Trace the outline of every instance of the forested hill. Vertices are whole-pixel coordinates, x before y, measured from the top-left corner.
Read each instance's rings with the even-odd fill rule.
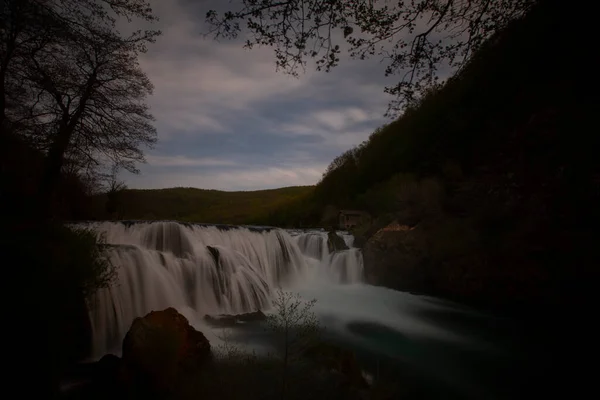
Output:
[[[132,189],[123,190],[116,195],[114,210],[111,214],[104,208],[107,203],[106,195],[97,196],[94,200],[96,207],[95,215],[101,219],[108,218],[154,220],[175,220],[193,222],[235,224],[264,224],[268,219],[268,215],[272,210],[286,207],[292,202],[301,200],[312,193],[314,186],[296,186],[269,190],[227,192],[223,191],[180,187],[176,188],[148,190]]]
[[[594,77],[599,65],[590,25],[564,15],[558,1],[542,2],[523,19],[513,22],[509,27],[483,45],[464,70],[439,89],[433,90],[399,119],[373,132],[369,139],[334,160],[316,189],[316,196],[322,202],[342,207],[361,207],[378,214],[396,208],[392,198],[383,194],[391,179],[435,177],[443,181],[455,181],[459,175],[468,180],[475,177],[499,184],[500,177],[491,174],[503,174],[504,185],[511,182],[531,188],[558,174],[579,176],[579,181],[588,179],[592,173],[591,165],[598,135],[585,133],[594,125],[592,107],[598,106],[593,97],[599,81]],[[592,119],[592,125],[585,124],[584,119]]]
[[[582,303],[596,281],[600,256],[596,248],[600,218],[600,170],[598,120],[599,63],[590,14],[577,8],[577,18],[565,14],[560,2],[546,0],[484,44],[462,71],[442,87],[432,91],[397,120],[373,133],[366,142],[335,159],[315,189],[315,202],[320,208],[356,208],[368,211],[375,217],[373,225],[360,227],[355,233],[367,239],[380,228],[395,221],[406,230],[381,237],[384,242],[365,247],[365,262],[370,281],[399,289],[421,291],[449,298],[491,305],[527,305]]]

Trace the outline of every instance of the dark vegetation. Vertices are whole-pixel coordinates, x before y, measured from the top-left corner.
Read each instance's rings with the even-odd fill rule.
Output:
[[[293,220],[285,215],[278,221],[273,209],[282,212],[290,208],[292,214],[296,204],[311,196],[314,186],[301,186],[267,190],[230,192],[214,190],[207,190],[192,188],[179,188],[148,190],[130,189],[120,190],[112,196],[111,208],[106,207],[112,193],[98,195],[93,197],[92,213],[93,219],[158,220],[174,220],[190,222],[234,224],[247,224],[283,226],[288,225],[292,222],[298,226],[302,226],[302,219]]]

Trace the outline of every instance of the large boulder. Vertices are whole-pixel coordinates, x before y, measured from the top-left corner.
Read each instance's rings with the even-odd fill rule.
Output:
[[[363,257],[365,269],[365,277],[367,282],[374,285],[380,285],[403,290],[416,290],[422,288],[428,277],[424,262],[427,256],[422,245],[422,236],[419,228],[393,222],[375,233],[365,244],[363,248]]]
[[[211,359],[211,350],[210,343],[202,333],[194,329],[189,323],[187,319],[173,308],[169,308],[164,310],[151,312],[144,317],[135,319],[123,342],[122,354],[126,385],[138,392],[142,391],[156,394],[169,392],[173,387],[177,378],[197,370],[205,363]]]

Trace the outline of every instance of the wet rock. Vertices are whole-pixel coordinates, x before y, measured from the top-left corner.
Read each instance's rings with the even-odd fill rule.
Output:
[[[208,245],[210,246],[206,246],[210,254],[214,261],[217,266],[220,264],[220,254],[218,248]]]
[[[403,225],[393,222],[375,233],[365,244],[363,248],[363,256],[365,272],[365,277],[368,283],[375,285],[380,285],[403,290],[417,290],[422,288],[428,278],[428,271],[425,265],[427,258],[427,252],[423,242],[420,228]]]
[[[337,235],[335,231],[331,230],[328,234],[328,238],[327,242],[330,254],[336,251],[348,250],[348,247],[345,242],[344,239]]]
[[[243,323],[266,320],[266,315],[262,311],[258,310],[257,311],[248,313],[238,314],[233,315],[229,314],[223,314],[212,316],[208,314],[204,316],[204,320],[208,323],[214,326],[235,326],[236,324]]]
[[[210,343],[202,333],[194,329],[189,323],[186,318],[173,308],[169,308],[161,311],[154,311],[141,318],[135,318],[124,340],[122,348],[124,372],[124,381],[129,390],[139,394],[147,393],[162,394],[170,392],[176,383],[176,379],[190,372],[196,371],[211,359],[211,350]]]

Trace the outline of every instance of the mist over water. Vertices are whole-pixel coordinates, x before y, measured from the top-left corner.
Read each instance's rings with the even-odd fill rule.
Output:
[[[398,366],[406,366],[439,385],[447,385],[461,392],[459,398],[495,398],[487,388],[494,387],[493,392],[501,392],[506,384],[497,381],[503,369],[517,361],[507,355],[513,345],[514,333],[490,317],[446,301],[363,284],[363,260],[361,250],[352,247],[353,237],[343,232],[338,233],[351,249],[329,253],[326,232],[238,227],[221,227],[164,222],[132,223],[102,222],[87,224],[108,242],[107,255],[118,269],[118,281],[113,287],[98,291],[90,306],[93,335],[93,359],[108,353],[120,354],[122,340],[134,319],[151,311],[174,307],[187,317],[192,325],[203,332],[214,346],[221,342],[220,330],[206,324],[202,318],[207,314],[235,314],[262,310],[269,313],[273,292],[279,288],[299,293],[305,299],[318,299],[314,309],[329,338],[354,348],[370,373],[375,374],[381,359]],[[268,346],[268,339],[257,340],[249,331],[251,327],[240,326],[242,345],[259,350]]]

